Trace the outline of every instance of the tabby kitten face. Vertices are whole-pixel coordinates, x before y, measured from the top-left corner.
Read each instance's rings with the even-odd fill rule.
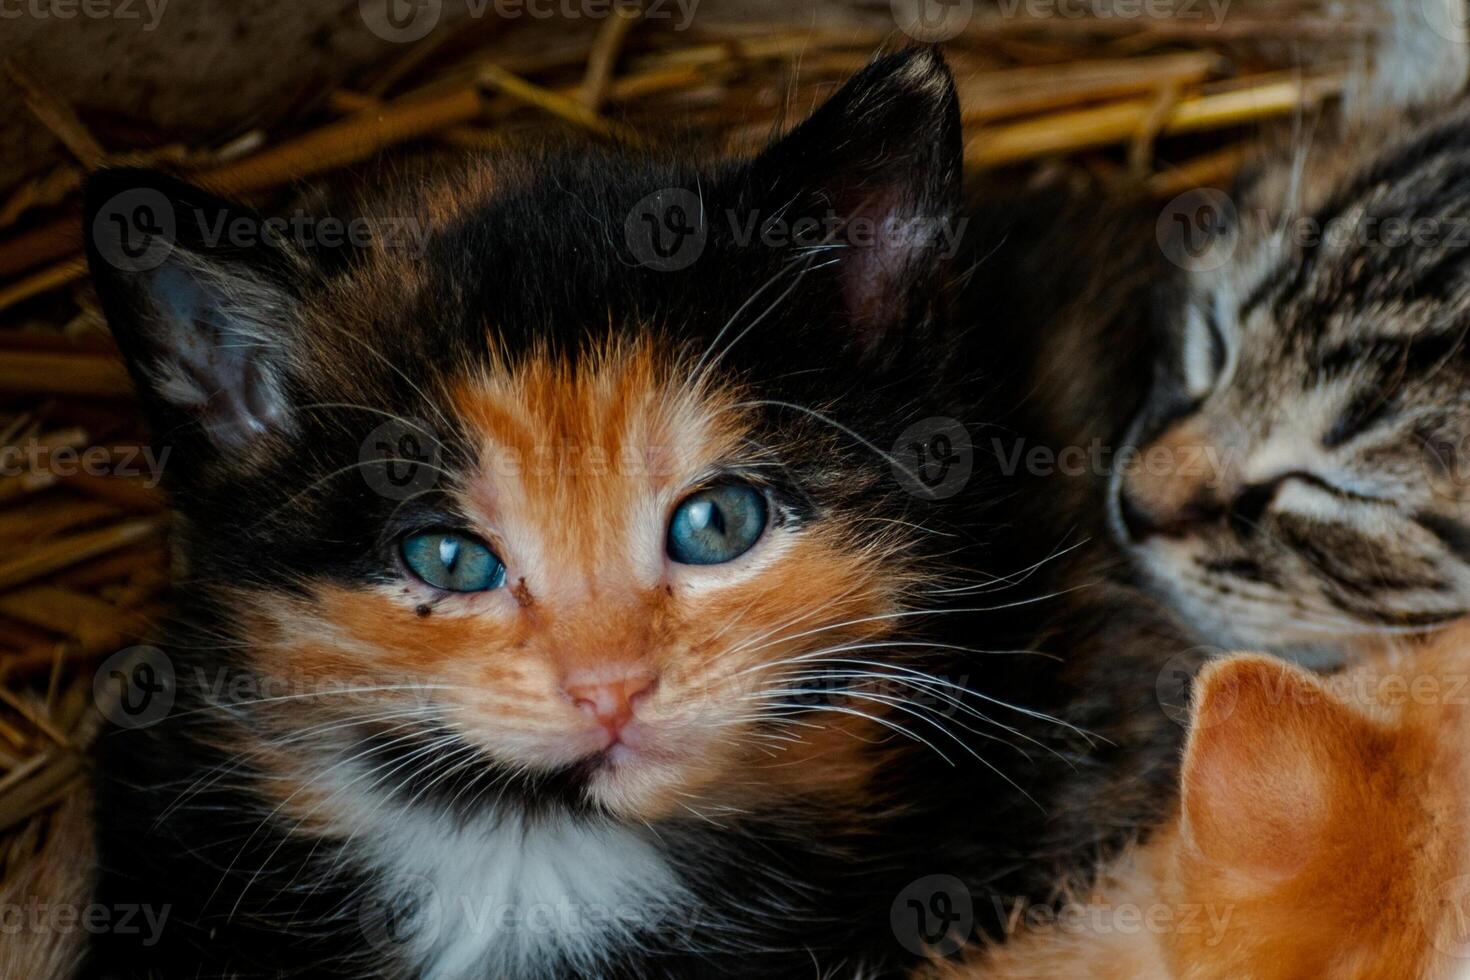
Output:
[[[941,269],[920,231],[951,215],[958,195],[958,122],[953,87],[937,54],[909,53],[876,62],[789,136],[751,162],[696,171],[584,151],[469,161],[387,190],[360,213],[428,221],[422,252],[377,246],[329,253],[284,243],[222,248],[200,232],[259,217],[172,181],[126,171],[102,175],[91,190],[99,237],[114,199],[166,200],[177,239],[154,269],[127,269],[104,238],[92,242],[98,288],[161,440],[175,447],[173,481],[186,592],[181,697],[222,726],[201,734],[246,757],[285,821],[354,835],[398,806],[526,804],[637,822],[859,788],[872,764],[859,757],[881,728],[845,700],[802,700],[802,687],[824,668],[839,678],[891,631],[920,581],[921,544],[902,518],[914,505],[873,447],[928,413],[914,383]],[[621,243],[639,202],[670,188],[695,197],[708,213],[703,251],[687,269],[654,269]],[[738,241],[731,230],[757,220],[831,216],[911,229],[875,243]],[[228,670],[273,697],[226,697],[187,678]],[[390,476],[415,470],[399,493]]]
[[[1470,324],[1470,223],[1470,122],[1452,115],[1344,175],[1332,159],[1309,166],[1298,191],[1285,164],[1266,174],[1241,205],[1234,256],[1220,270],[1191,276],[1183,300],[1163,311],[1164,340],[1153,389],[1128,438],[1141,454],[1114,474],[1112,526],[1148,579],[1201,629],[1222,644],[1262,647],[1318,643],[1371,628],[1427,628],[1463,614],[1470,605],[1470,454],[1470,357],[1464,345]],[[1313,151],[1311,159],[1351,153],[1340,147]]]

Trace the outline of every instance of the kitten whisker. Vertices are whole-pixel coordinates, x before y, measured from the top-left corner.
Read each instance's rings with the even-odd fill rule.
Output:
[[[174,714],[171,718],[180,718],[215,710],[231,710],[263,704],[356,694],[393,692],[398,691],[420,692],[434,690],[460,691],[460,686],[450,685],[422,684],[401,684],[350,688],[328,688],[323,690],[290,695],[284,695],[240,701],[214,703],[204,707]]]
[[[823,413],[799,404],[775,399],[760,399],[738,403],[737,408],[759,408],[766,407],[787,409],[804,414],[846,435],[855,442],[871,451],[887,464],[900,469],[916,485],[922,485],[917,474],[897,457],[875,445],[856,431]]]
[[[861,718],[874,722],[894,732],[926,746],[948,764],[954,766],[954,761],[945,753],[926,739],[906,728],[890,720],[856,709],[844,706],[827,706],[823,710]],[[779,702],[760,702],[773,707],[791,708],[800,711],[809,711],[808,706],[787,704]]]
[[[933,715],[933,708],[903,699],[848,689],[842,692],[842,696],[886,705],[927,723],[949,737],[966,752],[1039,808],[1040,804],[994,764],[985,758],[964,739],[952,731]],[[774,696],[799,696],[808,693],[798,689],[778,689],[768,692]],[[963,723],[956,722],[960,727],[977,735],[981,734]],[[817,710],[827,710],[835,706],[825,705]],[[942,714],[939,719],[947,720]]]
[[[756,288],[748,298],[741,304],[716,333],[688,376],[699,382],[704,376],[704,370],[707,361],[727,331],[756,300],[788,271],[789,264],[781,268]]]

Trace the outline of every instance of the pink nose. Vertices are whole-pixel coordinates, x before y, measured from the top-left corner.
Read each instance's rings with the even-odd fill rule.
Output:
[[[615,735],[633,719],[636,702],[651,692],[658,678],[647,671],[613,676],[572,675],[564,682],[563,689],[577,707],[590,717],[594,718]]]

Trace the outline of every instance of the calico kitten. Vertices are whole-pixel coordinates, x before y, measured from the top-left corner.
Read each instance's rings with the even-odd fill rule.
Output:
[[[1017,915],[1009,941],[968,964],[943,964],[921,971],[922,977],[979,980],[1209,980],[1320,977],[1347,980],[1437,980],[1470,974],[1470,762],[1470,629],[1457,626],[1426,648],[1367,654],[1367,662],[1330,679],[1254,654],[1214,662],[1198,678],[1191,734],[1182,772],[1182,806],[1174,825],[1105,870],[1095,884],[1072,897],[1061,916]]]
[[[118,933],[96,938],[89,977],[789,976],[900,969],[918,950],[893,927],[890,908],[913,880],[944,871],[970,891],[984,923],[990,894],[1044,894],[1057,872],[1104,856],[1154,815],[1169,783],[1176,732],[1152,703],[1162,641],[1116,652],[1108,637],[1174,635],[1115,596],[1054,625],[1067,658],[1029,656],[994,610],[1046,594],[1054,578],[993,575],[1033,565],[985,549],[997,490],[986,462],[939,494],[891,451],[901,435],[983,418],[983,380],[963,356],[941,241],[958,220],[960,133],[954,85],[937,53],[915,50],[876,60],[785,138],[751,161],[698,167],[575,147],[449,162],[378,188],[356,206],[349,228],[421,222],[421,248],[400,250],[377,238],[334,249],[176,181],[130,170],[101,173],[89,186],[90,259],[99,294],[160,442],[171,450],[179,618],[139,674],[172,710],[107,733],[99,744],[100,900],[169,907],[169,929],[152,945]]]

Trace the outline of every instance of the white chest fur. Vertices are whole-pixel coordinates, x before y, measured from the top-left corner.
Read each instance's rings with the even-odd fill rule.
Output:
[[[407,960],[428,980],[457,980],[468,977],[534,977],[543,975],[596,974],[600,964],[635,935],[649,929],[666,936],[690,925],[689,897],[665,859],[648,839],[621,825],[558,816],[529,818],[517,812],[465,821],[423,810],[389,809],[385,805],[372,820],[373,828],[357,835],[352,851],[382,875],[375,908],[393,910],[412,903],[414,922],[400,934],[376,921],[363,923],[370,939],[400,944],[398,949],[382,951]]]

